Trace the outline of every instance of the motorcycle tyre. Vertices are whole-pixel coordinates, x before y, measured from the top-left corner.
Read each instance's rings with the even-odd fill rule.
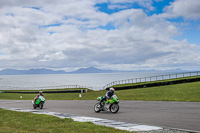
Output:
[[[113,113],[117,113],[119,110],[119,105],[116,103],[115,103],[111,105],[110,108],[110,112]],[[113,107],[111,106],[117,106],[118,107],[116,111],[113,112],[111,108]]]
[[[100,103],[96,103],[94,107],[94,111],[97,113],[99,113],[101,110],[101,108],[99,107],[98,111],[97,109],[96,111],[96,106],[100,106],[100,105]]]
[[[42,109],[43,107],[43,103],[41,101],[39,104],[39,108]]]
[[[36,109],[36,104],[33,104],[33,108]]]

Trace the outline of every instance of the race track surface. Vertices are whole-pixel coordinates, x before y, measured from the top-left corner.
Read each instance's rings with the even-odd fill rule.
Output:
[[[200,102],[176,102],[154,101],[120,101],[120,108],[118,113],[114,114],[109,112],[105,112],[95,113],[93,108],[95,103],[98,101],[90,100],[47,100],[44,106],[43,110],[46,111],[64,113],[72,114],[82,116],[94,117],[113,120],[125,122],[129,122],[133,123],[150,125],[166,127],[182,129],[200,131]],[[33,109],[32,105],[31,100],[0,100],[0,107],[9,108],[32,109]]]

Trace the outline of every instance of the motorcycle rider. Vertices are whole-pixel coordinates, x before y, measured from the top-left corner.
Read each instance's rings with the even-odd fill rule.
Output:
[[[111,99],[111,98],[114,94],[115,89],[113,88],[109,88],[109,90],[106,94],[102,99],[100,102],[100,105],[102,108],[103,104],[102,106],[103,102],[104,101],[107,99]]]
[[[36,102],[39,96],[43,96],[45,99],[45,96],[44,96],[42,91],[39,91],[39,94],[35,97],[34,102]]]

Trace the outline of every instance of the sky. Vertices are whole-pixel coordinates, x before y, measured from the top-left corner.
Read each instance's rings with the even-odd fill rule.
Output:
[[[79,68],[96,67],[101,69],[120,70],[148,70],[152,69],[161,70],[182,69],[184,70],[199,71],[200,65],[200,0],[0,0],[0,70],[5,69],[16,69],[47,68],[57,70],[73,71]]]

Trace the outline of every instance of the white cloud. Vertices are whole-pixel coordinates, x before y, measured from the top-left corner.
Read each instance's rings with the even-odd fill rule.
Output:
[[[123,5],[113,4],[112,5],[108,5],[108,8],[113,10],[116,9],[126,9],[127,7],[127,5]]]
[[[166,13],[162,14],[165,17],[171,18],[176,17],[180,17],[180,16],[185,18],[186,19],[200,19],[200,7],[199,9],[200,5],[200,1],[198,0],[177,0],[173,2],[172,1],[171,5],[166,7],[165,9]]]
[[[51,1],[43,0],[38,3],[30,0],[21,2],[20,0],[13,1],[9,0],[4,0],[0,2],[0,54],[0,62],[1,60],[0,68],[30,68],[37,67],[64,68],[62,69],[70,68],[94,66],[103,68],[116,69],[146,69],[159,68],[194,67],[200,65],[195,59],[199,54],[200,46],[193,44],[194,45],[189,44],[187,40],[181,41],[174,40],[171,38],[179,33],[178,28],[172,23],[156,16],[147,16],[142,9],[129,9],[120,11],[111,15],[98,11],[95,1],[85,0],[86,1],[78,0],[64,1],[66,0]],[[101,29],[109,24],[114,27],[113,30]],[[39,7],[39,9],[35,9],[30,7]]]
[[[152,6],[153,1],[152,3],[152,0],[112,0],[108,1],[110,2],[109,8],[112,9],[117,9],[115,8],[120,9],[130,8],[131,4],[137,4],[146,9],[150,10],[151,11],[156,9]],[[121,5],[122,4],[124,5]]]
[[[57,51],[59,52],[56,52],[52,54],[50,54],[44,55],[44,59],[40,59],[39,61],[47,61],[58,60],[62,60],[67,58],[67,56],[62,53],[64,52],[61,51]]]

